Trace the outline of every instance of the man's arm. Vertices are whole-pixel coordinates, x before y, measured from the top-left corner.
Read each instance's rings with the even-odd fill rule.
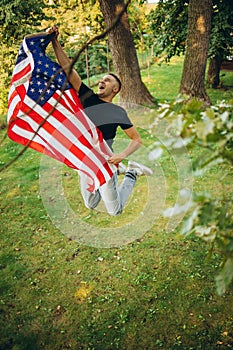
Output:
[[[53,48],[58,61],[60,65],[66,74],[69,81],[75,90],[78,92],[80,88],[82,81],[79,75],[73,68],[71,72],[70,71],[71,61],[64,51],[59,41],[58,40],[58,36],[59,34],[58,29],[56,26],[52,26],[48,31],[50,33],[55,32],[56,34],[55,38],[52,41]]]
[[[133,153],[142,145],[142,141],[140,136],[135,126],[133,126],[128,129],[124,130],[124,131],[126,134],[131,140],[128,146],[122,152],[118,154],[113,154],[110,158],[109,156],[108,162],[112,164],[117,164],[121,162],[122,160],[126,158]]]

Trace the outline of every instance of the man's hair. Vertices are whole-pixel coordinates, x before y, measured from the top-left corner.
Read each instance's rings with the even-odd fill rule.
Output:
[[[110,76],[114,77],[117,82],[118,82],[119,88],[118,93],[121,89],[122,84],[118,76],[113,73],[109,73]]]

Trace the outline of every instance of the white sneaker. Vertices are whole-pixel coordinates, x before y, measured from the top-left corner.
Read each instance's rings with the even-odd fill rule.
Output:
[[[153,174],[153,171],[149,168],[139,163],[133,161],[129,161],[128,164],[128,170],[134,170],[136,171],[136,175],[141,176],[143,175],[150,176]]]
[[[123,174],[125,174],[127,170],[127,168],[121,161],[118,165],[118,167],[117,171],[118,175]]]

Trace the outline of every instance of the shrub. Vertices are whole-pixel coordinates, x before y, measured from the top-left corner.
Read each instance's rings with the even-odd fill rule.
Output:
[[[199,152],[199,156],[193,162],[193,175],[196,177],[204,175],[206,171],[217,167],[224,167],[225,175],[226,178],[232,170],[233,158],[233,100],[226,104],[224,101],[217,105],[203,110],[201,102],[195,100],[185,103],[183,99],[179,97],[174,102],[161,104],[158,113],[157,120],[153,123],[152,128],[158,124],[159,120],[165,119],[167,123],[167,128],[166,132],[169,137],[167,142],[163,145],[156,143],[152,152],[161,155],[164,148],[177,149],[186,147],[189,151],[197,146],[207,150],[208,152]],[[214,195],[208,192],[204,193],[188,193],[183,190],[183,203],[174,207],[164,211],[164,216],[170,216],[177,215],[184,211],[188,214],[181,227],[181,233],[186,235],[192,233],[211,244],[210,253],[216,248],[222,256],[222,261],[221,272],[216,278],[217,290],[220,295],[223,294],[233,278],[233,207],[232,196],[228,193]],[[182,143],[177,142],[177,137],[182,137]]]

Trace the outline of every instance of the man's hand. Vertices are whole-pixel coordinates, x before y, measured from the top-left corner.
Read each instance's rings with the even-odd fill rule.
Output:
[[[63,49],[57,37],[58,37],[59,34],[58,27],[55,25],[47,29],[47,33],[51,34],[51,33],[55,32],[55,38],[53,38],[52,43],[55,54],[58,61],[58,62],[66,74],[69,81],[75,90],[78,92],[80,88],[82,82],[80,77],[76,71],[75,69],[70,70],[71,62],[70,58],[68,57],[66,53]]]
[[[55,37],[57,40],[59,33],[59,31],[57,26],[55,25],[53,25],[53,26],[47,29],[46,32],[49,34],[53,33],[54,31],[56,35]]]
[[[116,165],[120,163],[125,157],[121,154],[114,154],[108,158],[108,162],[111,164],[115,164]]]
[[[121,153],[117,154],[113,154],[113,155],[109,157],[108,161],[109,163],[117,165],[118,164],[123,160],[133,153],[141,146],[142,142],[141,138],[138,132],[135,127],[136,126],[133,126],[128,129],[124,130],[124,131],[126,134],[131,140],[131,142],[129,144]]]

